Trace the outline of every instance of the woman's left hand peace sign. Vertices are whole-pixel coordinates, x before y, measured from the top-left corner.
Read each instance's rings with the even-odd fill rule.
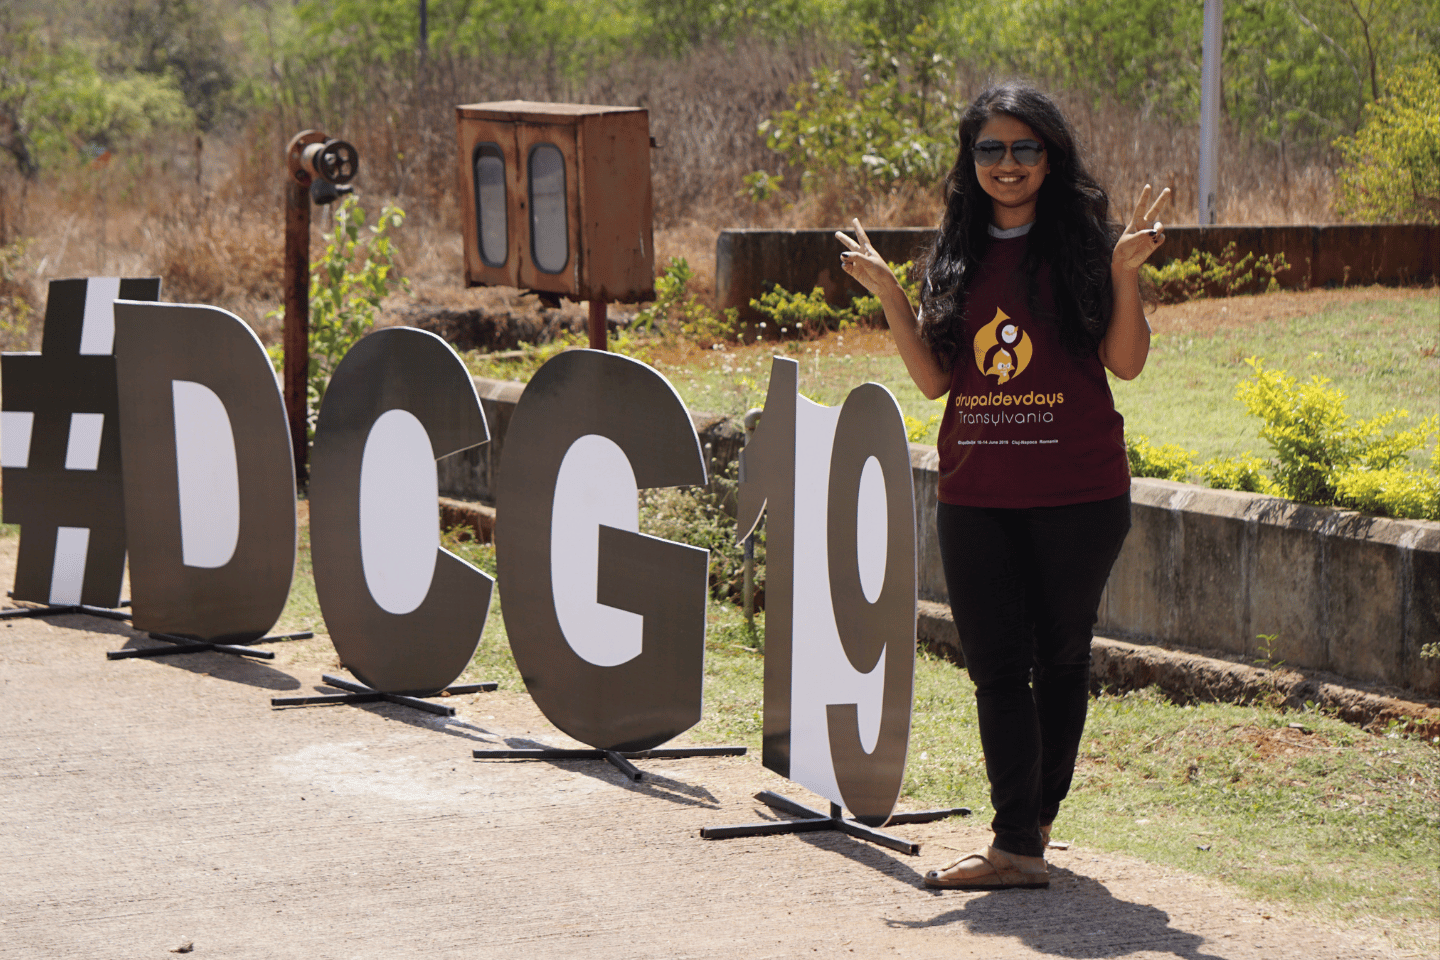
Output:
[[[1112,265],[1135,271],[1164,240],[1163,224],[1155,217],[1170,198],[1171,192],[1168,187],[1163,190],[1141,217],[1141,212],[1151,195],[1151,186],[1146,184],[1131,216],[1115,246],[1112,258]]]

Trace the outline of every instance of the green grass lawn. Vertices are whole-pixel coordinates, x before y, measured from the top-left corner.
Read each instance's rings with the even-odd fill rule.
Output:
[[[1235,397],[1236,384],[1251,376],[1245,358],[1258,355],[1269,369],[1283,369],[1305,382],[1312,374],[1328,378],[1348,396],[1347,412],[1366,418],[1397,408],[1409,410],[1412,423],[1440,412],[1440,296],[1433,290],[1417,290],[1412,298],[1366,297],[1363,290],[1344,303],[1320,308],[1310,316],[1261,322],[1243,329],[1226,329],[1209,336],[1157,333],[1144,373],[1132,382],[1111,378],[1111,387],[1129,435],[1146,435],[1154,444],[1175,443],[1196,452],[1195,461],[1250,452],[1268,457],[1268,447],[1257,437],[1257,424]],[[668,362],[663,353],[653,362],[669,377],[691,410],[738,415],[763,403],[772,355],[789,356],[800,364],[800,390],[816,402],[839,405],[851,388],[868,380],[886,385],[896,396],[905,414],[927,428],[923,442],[934,443],[942,403],[925,399],[914,386],[884,332],[859,331],[814,341],[734,347]],[[1216,300],[1214,310],[1225,309],[1225,302]]]
[[[1110,377],[1117,407],[1125,417],[1127,433],[1147,435],[1154,443],[1175,443],[1198,452],[1195,461],[1250,452],[1267,457],[1270,449],[1256,434],[1259,421],[1249,416],[1235,396],[1235,385],[1252,374],[1244,359],[1258,355],[1269,369],[1284,369],[1304,382],[1314,375],[1327,378],[1348,396],[1347,413],[1366,419],[1399,407],[1411,413],[1411,423],[1440,412],[1440,299],[1433,290],[1409,300],[1357,300],[1303,317],[1265,322],[1250,328],[1222,330],[1208,337],[1157,334],[1145,372],[1130,383]]]

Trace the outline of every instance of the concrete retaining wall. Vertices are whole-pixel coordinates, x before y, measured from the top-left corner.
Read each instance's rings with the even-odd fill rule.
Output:
[[[1242,492],[1213,490],[1161,480],[1133,480],[1134,525],[1102,598],[1097,630],[1111,637],[1210,649],[1399,686],[1429,696],[1440,695],[1440,661],[1420,658],[1423,644],[1440,642],[1440,523],[1390,520]]]
[[[1276,277],[1283,288],[1293,289],[1350,284],[1402,284],[1428,281],[1440,274],[1440,226],[1412,224],[1351,224],[1319,226],[1167,226],[1167,241],[1155,260],[1156,266],[1171,259],[1183,259],[1197,248],[1217,255],[1232,241],[1240,253],[1254,252],[1257,256],[1283,254],[1291,267]],[[716,306],[738,308],[745,319],[755,319],[749,300],[760,297],[771,282],[792,291],[807,293],[819,285],[830,302],[841,306],[864,290],[839,269],[840,245],[832,230],[723,230],[717,239]],[[930,228],[866,229],[877,250],[891,262],[903,262],[919,255],[933,239]]]
[[[1132,480],[1134,525],[1102,597],[1097,633],[1134,642],[1210,650],[1404,688],[1425,697],[1440,697],[1440,660],[1420,658],[1421,646],[1440,642],[1440,523],[1372,518],[1346,511],[1300,505],[1277,498],[1150,479]],[[490,444],[440,461],[440,493],[493,504],[493,482],[510,417],[523,385],[475,378],[493,437]],[[916,494],[920,599],[945,604],[947,593],[934,532],[938,458],[934,446],[911,445],[911,460]],[[712,477],[737,458],[744,431],[731,419],[705,414],[691,415],[712,457]]]
[[[437,479],[440,496],[472,501],[494,506],[499,467],[509,423],[524,387],[523,383],[473,377],[491,434],[490,443],[463,451],[437,461]],[[691,417],[710,462],[708,469],[712,479],[723,473],[729,465],[737,462],[744,439],[743,425],[725,416],[692,412]]]

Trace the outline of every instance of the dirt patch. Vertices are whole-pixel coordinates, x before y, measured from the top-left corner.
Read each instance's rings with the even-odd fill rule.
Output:
[[[1368,286],[1340,289],[1322,289],[1303,291],[1280,291],[1273,293],[1198,300],[1177,304],[1156,306],[1148,316],[1153,330],[1157,334],[1186,334],[1206,337],[1222,330],[1249,328],[1264,322],[1311,315],[1335,307],[1370,301],[1394,302],[1436,297],[1434,288]]]
[[[1317,749],[1328,748],[1333,745],[1322,736],[1308,732],[1301,724],[1275,728],[1264,728],[1253,726],[1242,727],[1235,731],[1231,742],[1249,744],[1256,758],[1266,760],[1278,757],[1290,758],[1305,755]]]

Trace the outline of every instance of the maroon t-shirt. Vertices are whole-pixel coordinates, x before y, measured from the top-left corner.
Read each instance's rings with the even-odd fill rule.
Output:
[[[1078,360],[1063,349],[1055,320],[1031,316],[1021,263],[1028,242],[1025,237],[992,240],[968,290],[963,345],[954,365],[950,394],[939,432],[939,500],[947,504],[982,507],[1019,508],[1093,502],[1126,493],[1130,482],[1121,415],[1115,410],[1104,367],[1095,354]],[[1047,267],[1038,274],[1037,304],[1045,314],[1056,315]]]

